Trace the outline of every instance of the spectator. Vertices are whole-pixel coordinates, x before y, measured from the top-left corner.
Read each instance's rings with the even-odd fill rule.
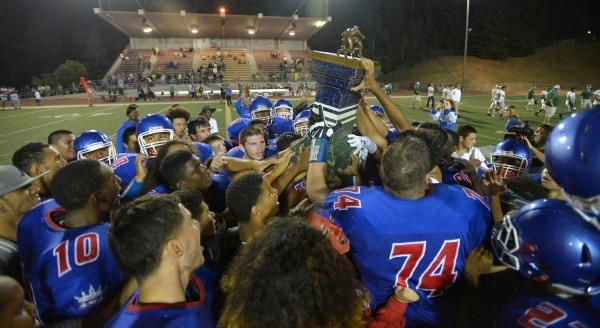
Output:
[[[203,117],[209,122],[210,126],[210,132],[211,134],[216,133],[219,131],[217,121],[212,116],[213,114],[216,110],[216,108],[211,108],[211,107],[207,105],[205,106],[204,106],[199,114]]]

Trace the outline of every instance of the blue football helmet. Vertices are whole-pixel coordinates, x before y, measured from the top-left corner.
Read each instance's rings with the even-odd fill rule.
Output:
[[[574,208],[564,200],[550,199],[540,199],[525,205],[517,211],[511,211],[505,216],[503,221],[496,223],[492,232],[492,244],[495,256],[505,265],[520,272],[527,277],[537,281],[544,282],[572,294],[581,295],[591,295],[600,293],[600,233],[590,224],[581,218],[585,213]]]
[[[294,120],[293,124],[294,132],[302,136],[306,136],[308,134],[309,128],[309,118],[311,115],[311,111],[309,110],[304,110],[296,115],[296,117]]]
[[[263,96],[256,96],[251,102],[249,106],[249,111],[250,109],[252,119],[259,119],[265,123],[265,125],[270,125],[272,121],[272,110],[273,106],[270,100]]]
[[[562,188],[564,193],[575,207],[590,211],[600,215],[600,110],[586,110],[575,114],[559,123],[554,129],[547,140],[545,148],[545,162],[550,174],[558,185]]]
[[[158,148],[174,138],[174,132],[171,121],[165,116],[158,114],[149,114],[139,122],[136,128],[137,137],[140,148],[140,152],[146,155],[150,158],[156,157]],[[147,140],[149,136],[155,135],[153,134],[158,134],[157,136],[153,136],[152,140]],[[168,140],[163,134],[168,134]]]
[[[508,139],[497,144],[490,156],[490,161],[494,170],[499,171],[501,165],[503,165],[503,171],[502,178],[509,178],[527,173],[531,164],[531,153],[526,142],[516,139]]]
[[[83,132],[74,139],[74,150],[76,153],[76,157],[78,160],[87,158],[96,159],[110,165],[117,159],[117,153],[113,143],[104,132],[96,130],[88,130]],[[107,149],[105,153],[98,152],[98,153],[93,155],[91,154],[103,149]]]
[[[374,113],[380,117],[384,117],[385,116],[385,112],[383,108],[381,106],[375,105],[371,105],[370,108]]]
[[[271,115],[272,116],[278,116],[287,119],[291,119],[293,108],[291,102],[286,99],[279,99],[274,103],[273,108]]]

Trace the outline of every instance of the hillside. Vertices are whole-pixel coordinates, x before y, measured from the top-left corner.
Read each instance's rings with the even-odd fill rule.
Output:
[[[471,57],[467,58],[466,88],[470,90],[488,90],[497,84],[503,84],[512,89],[528,89],[533,82],[540,86],[550,86],[559,84],[565,87],[575,86],[580,88],[586,84],[592,84],[594,89],[600,88],[600,45],[564,45],[537,49],[532,56],[511,58],[501,61],[488,60]],[[463,66],[463,56],[451,56],[434,59],[428,59],[418,63],[404,72],[397,72],[392,75],[384,76],[382,80],[397,83],[403,88],[413,81],[420,81],[423,86],[432,81],[436,86],[442,81],[448,83],[461,81]]]

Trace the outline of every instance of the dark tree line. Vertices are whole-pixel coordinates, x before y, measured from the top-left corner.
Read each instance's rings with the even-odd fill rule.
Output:
[[[0,50],[0,85],[22,85],[31,81],[32,77],[51,72],[67,59],[78,60],[84,64],[91,79],[101,77],[128,42],[128,38],[93,14],[92,8],[98,6],[98,0],[63,0],[59,1],[9,0],[0,11],[0,39],[4,43]],[[308,42],[311,49],[335,52],[340,45],[340,32],[357,24],[366,37],[364,55],[381,62],[385,73],[399,66],[416,62],[426,54],[443,50],[452,50],[456,54],[462,54],[464,43],[466,0],[329,0],[327,15],[334,19]],[[600,9],[600,1],[594,0],[500,0],[471,0],[468,51],[469,55],[499,60],[512,56],[525,56],[532,53],[535,45],[541,41],[585,37],[586,31],[591,30],[593,37],[600,32],[600,20],[596,17]],[[268,16],[291,16],[297,8],[300,16],[325,17],[325,0],[222,0],[187,0],[175,1],[153,0],[138,0],[147,11],[173,11],[186,10],[190,12],[217,13],[219,6],[225,6],[229,14],[245,14],[254,15],[260,12]],[[138,10],[138,5],[132,0],[100,0],[105,10]]]

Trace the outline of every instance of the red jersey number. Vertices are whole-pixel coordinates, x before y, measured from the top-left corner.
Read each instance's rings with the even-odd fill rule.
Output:
[[[445,241],[438,251],[434,259],[427,267],[418,280],[417,289],[430,291],[429,297],[435,297],[443,294],[443,291],[454,283],[457,275],[455,267],[460,243],[459,239]],[[402,243],[393,243],[390,258],[391,259],[402,257],[406,259],[396,276],[396,285],[408,287],[407,282],[412,276],[416,268],[423,258],[426,248],[426,241]]]

